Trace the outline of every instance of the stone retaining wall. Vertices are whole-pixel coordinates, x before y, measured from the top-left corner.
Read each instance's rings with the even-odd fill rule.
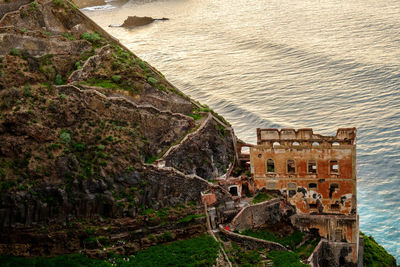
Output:
[[[353,243],[339,242],[332,242],[325,239],[322,239],[314,250],[313,254],[309,257],[308,261],[311,266],[314,267],[322,266],[327,267],[350,266],[363,266],[361,260],[361,265],[353,262],[352,260],[354,257],[353,253],[357,253],[357,245]]]
[[[294,208],[286,203],[285,201],[278,199],[275,199],[253,205],[245,207],[237,214],[230,224],[231,228],[240,230],[257,228],[262,226],[266,224],[275,224],[284,220],[285,220],[295,212]]]

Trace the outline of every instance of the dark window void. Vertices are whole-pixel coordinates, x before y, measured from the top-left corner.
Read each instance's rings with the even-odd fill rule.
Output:
[[[331,210],[340,210],[340,205],[336,203],[335,204],[331,204]]]
[[[312,204],[314,203],[310,203],[309,206],[310,209],[317,209],[318,207],[316,203]]]
[[[288,160],[287,163],[287,173],[295,173],[295,161],[293,160]]]
[[[330,173],[337,173],[339,172],[339,168],[338,161],[334,160],[332,160],[332,162],[331,160],[329,164],[330,168]]]
[[[311,189],[313,188],[317,188],[317,184],[315,183],[309,183],[308,187]]]
[[[289,190],[289,197],[292,197],[296,195],[296,191],[294,190]]]
[[[339,185],[335,183],[331,183],[333,184],[330,184],[329,191],[329,198],[332,198],[333,191],[334,193],[339,187]]]
[[[229,193],[233,196],[238,196],[238,190],[236,186],[233,186],[229,188]]]
[[[268,159],[267,162],[267,172],[272,173],[270,172],[275,172],[274,160],[270,159]]]
[[[317,164],[315,160],[309,160],[308,163],[308,173],[316,174],[317,172]]]

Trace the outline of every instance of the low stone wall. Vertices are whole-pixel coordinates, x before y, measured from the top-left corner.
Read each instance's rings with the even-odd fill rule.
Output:
[[[237,214],[230,224],[231,228],[240,230],[257,228],[262,226],[266,224],[275,224],[284,220],[285,220],[295,212],[294,208],[286,203],[285,200],[275,199],[272,200],[253,205],[245,207]]]
[[[269,251],[270,250],[282,250],[287,251],[287,249],[282,245],[278,243],[252,237],[239,234],[226,230],[222,225],[218,225],[221,232],[224,236],[230,240],[235,242],[239,245],[244,247],[247,249],[254,249],[263,248]]]
[[[16,11],[23,5],[27,4],[32,1],[28,0],[14,0],[16,1],[8,2],[0,2],[0,19],[7,13],[11,12]]]

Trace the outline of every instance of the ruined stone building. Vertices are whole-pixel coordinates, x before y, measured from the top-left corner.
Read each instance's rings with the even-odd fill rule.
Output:
[[[348,255],[346,260],[356,263],[358,254],[359,232],[357,209],[356,150],[356,128],[339,128],[335,136],[324,136],[313,133],[312,129],[301,129],[297,130],[291,129],[257,129],[257,145],[250,146],[250,166],[252,175],[254,179],[254,189],[278,190],[286,196],[288,202],[296,207],[296,215],[292,216],[292,223],[301,229],[305,230],[316,229],[321,236],[332,242],[338,247],[338,251],[345,249]]]

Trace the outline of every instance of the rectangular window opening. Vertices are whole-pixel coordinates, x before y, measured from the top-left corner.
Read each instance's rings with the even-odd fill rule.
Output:
[[[315,183],[309,183],[308,187],[311,189],[316,189],[317,188],[317,184]]]
[[[289,173],[290,175],[290,173],[294,174],[295,172],[295,161],[293,160],[288,160],[287,163],[287,173]]]
[[[317,204],[315,203],[310,203],[309,206],[310,209],[317,209]]]
[[[338,173],[339,171],[339,167],[338,162],[339,161],[334,160],[330,161],[330,173]]]
[[[331,210],[340,210],[340,205],[338,204],[331,204]]]
[[[267,172],[270,173],[274,173],[275,171],[274,160],[270,159],[268,159],[267,162]]]
[[[315,160],[309,160],[308,163],[308,172],[314,174],[318,173],[317,172],[317,164]]]

